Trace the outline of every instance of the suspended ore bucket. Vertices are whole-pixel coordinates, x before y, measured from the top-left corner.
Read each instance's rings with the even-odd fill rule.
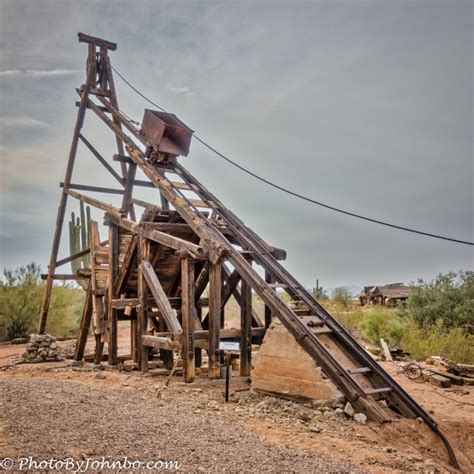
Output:
[[[173,114],[154,110],[146,109],[142,122],[140,134],[148,143],[146,154],[151,161],[174,162],[177,156],[187,156],[189,152],[191,139],[194,132]]]

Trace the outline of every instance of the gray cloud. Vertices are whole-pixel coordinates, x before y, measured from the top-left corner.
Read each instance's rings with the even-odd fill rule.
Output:
[[[114,66],[147,95],[178,116],[212,144],[244,166],[281,185],[327,203],[395,223],[468,240],[473,240],[473,63],[473,18],[471,1],[398,2],[374,1],[239,2],[95,1],[72,2],[8,0],[1,3],[1,70],[21,72],[1,75],[0,104],[2,117],[16,117],[17,125],[6,127],[2,120],[1,138],[7,158],[0,161],[2,225],[10,230],[2,244],[0,264],[14,266],[34,258],[46,266],[59,194],[57,183],[62,180],[76,112],[74,90],[84,78],[74,72],[85,69],[86,47],[75,40],[78,30],[118,42],[119,47],[111,55]],[[332,213],[270,189],[237,171],[194,141],[190,155],[181,162],[265,239],[288,250],[287,266],[303,284],[312,285],[317,276],[323,285],[378,283],[429,278],[438,272],[473,267],[472,249],[383,228]],[[111,185],[90,155],[80,148],[75,182]],[[87,115],[84,132],[108,158],[115,152],[113,139],[102,125]],[[120,105],[132,117],[141,121],[144,107],[151,107],[116,79]],[[26,71],[72,71],[64,74],[27,75]],[[52,126],[25,126],[29,118]]]
[[[43,70],[31,69],[22,70],[18,69],[5,69],[0,71],[0,77],[27,77],[38,78],[54,76],[62,76],[66,75],[77,74],[81,72],[80,70],[56,69]]]

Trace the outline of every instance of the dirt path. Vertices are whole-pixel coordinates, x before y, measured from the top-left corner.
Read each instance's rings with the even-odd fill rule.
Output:
[[[16,459],[28,455],[39,460],[69,457],[79,460],[90,458],[98,459],[104,456],[117,460],[126,456],[131,459],[149,461],[160,460],[175,460],[182,464],[181,470],[185,472],[203,471],[274,472],[354,472],[355,468],[348,463],[314,456],[306,450],[286,448],[271,442],[240,426],[229,425],[217,411],[199,409],[200,403],[196,397],[171,396],[171,392],[158,400],[153,392],[134,389],[127,385],[107,387],[107,378],[102,380],[98,388],[73,379],[3,376],[0,383],[0,424],[4,438],[0,447],[1,457],[8,456]]]
[[[20,364],[0,372],[0,456],[71,457],[78,459],[109,457],[116,459],[127,455],[129,459],[151,460],[162,459],[178,461],[185,472],[205,471],[330,472],[451,472],[444,447],[422,422],[403,419],[382,426],[372,423],[361,425],[332,411],[322,412],[294,403],[252,394],[248,391],[235,391],[229,404],[223,404],[223,383],[202,378],[193,384],[183,384],[180,377],[174,377],[168,389],[162,389],[165,378],[161,376],[115,371],[95,371],[92,365],[73,367],[66,361],[43,364]],[[383,363],[385,367],[394,377],[435,419],[454,447],[465,472],[474,472],[474,419],[472,407],[474,401],[473,386],[454,387],[451,392],[426,384],[418,384],[397,373],[395,364]],[[24,349],[20,346],[0,346],[0,366],[5,365]],[[232,390],[249,388],[242,379],[232,379]]]

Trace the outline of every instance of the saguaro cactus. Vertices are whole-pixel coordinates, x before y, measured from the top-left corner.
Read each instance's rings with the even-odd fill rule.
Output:
[[[74,212],[71,213],[71,221],[69,222],[70,248],[71,255],[73,255],[89,248],[90,242],[90,231],[89,227],[90,217],[90,209],[89,205],[85,210],[83,202],[80,202],[80,217],[76,217]],[[71,264],[72,273],[76,273],[80,268],[90,268],[90,252],[70,262]],[[78,279],[78,283],[85,289],[87,289],[87,282]]]

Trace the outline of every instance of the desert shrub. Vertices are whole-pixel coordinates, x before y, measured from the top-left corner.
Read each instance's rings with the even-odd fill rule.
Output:
[[[418,285],[411,288],[410,293],[405,309],[406,313],[421,327],[428,327],[435,324],[437,321],[442,320],[445,328],[449,329],[459,327],[465,325],[474,325],[474,272],[470,271],[462,272],[452,272],[445,274],[439,274],[432,282],[419,281]]]
[[[352,333],[356,333],[360,331],[361,325],[365,317],[364,312],[359,308],[351,311],[338,311],[336,310],[332,311],[332,315],[348,330]]]
[[[361,323],[361,327],[365,335],[373,342],[378,344],[381,338],[387,340],[390,345],[399,345],[406,329],[406,321],[400,317],[398,313],[395,311],[382,306],[377,306],[365,312],[365,315]]]
[[[41,268],[37,264],[31,263],[13,270],[5,269],[3,275],[0,279],[0,336],[9,339],[26,336],[30,332],[35,330],[38,320],[44,288],[44,284],[40,279]],[[84,291],[67,284],[53,286],[51,304],[48,319],[47,330],[58,336],[68,335],[78,327],[84,296]]]
[[[352,296],[350,292],[347,288],[341,287],[339,287],[334,290],[332,299],[335,304],[341,308],[346,309],[346,310],[351,308],[352,306]]]
[[[0,284],[0,329],[4,337],[10,339],[25,336],[31,328],[33,324],[35,316],[39,313],[42,292],[39,284],[40,272],[40,267],[34,263],[31,263],[13,270],[5,269]]]
[[[429,328],[425,327],[423,328],[413,321],[407,321],[405,327],[401,341],[401,346],[416,359],[424,359],[432,355],[438,355],[454,361],[460,363],[474,364],[474,335],[468,333],[461,328],[446,329],[444,321],[438,320]]]

